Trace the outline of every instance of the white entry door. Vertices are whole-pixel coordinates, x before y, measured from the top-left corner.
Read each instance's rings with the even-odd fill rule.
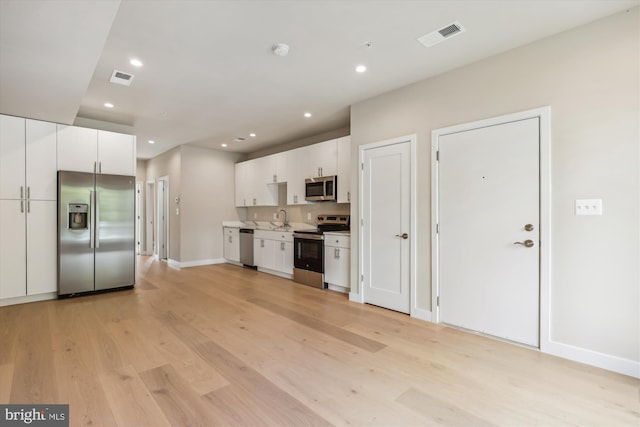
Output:
[[[439,315],[442,322],[535,347],[539,347],[540,254],[539,248],[540,210],[540,144],[539,117],[442,135],[438,139],[439,160],[438,165],[438,197]]]
[[[362,181],[362,205],[363,225],[362,229],[363,261],[363,284],[364,302],[406,313],[410,313],[411,289],[410,269],[411,249],[410,240],[412,236],[411,223],[411,142],[407,140],[363,150]]]

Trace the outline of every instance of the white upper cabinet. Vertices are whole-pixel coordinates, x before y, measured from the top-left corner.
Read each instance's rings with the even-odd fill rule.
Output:
[[[98,130],[92,129],[62,125],[57,125],[58,142],[57,159],[57,169],[65,171],[87,172],[92,173],[97,172],[97,138]]]
[[[58,170],[67,170],[71,171],[133,176],[135,172],[135,136],[105,131],[72,126],[58,125]]]
[[[27,198],[35,200],[57,200],[57,169],[56,164],[57,142],[57,125],[53,123],[26,119],[26,174]]]
[[[338,167],[337,174],[338,178],[337,199],[337,203],[350,203],[351,201],[350,189],[351,185],[351,150],[350,135],[337,139],[337,157]]]
[[[311,178],[316,177],[337,175],[337,140],[336,139],[314,144],[303,148],[306,152],[306,166],[307,172],[305,178]]]
[[[308,154],[305,146],[297,149],[291,150],[287,152],[289,168],[287,174],[288,179],[287,184],[287,205],[296,205],[305,204],[309,203],[305,199],[305,179],[311,177],[307,175],[307,162]]]
[[[331,140],[243,162],[236,164],[236,206],[278,206],[278,183],[286,183],[287,197],[287,205],[309,204],[305,198],[305,179],[323,176],[338,175],[338,203],[350,203],[350,136]]]
[[[135,176],[136,166],[135,143],[135,136],[99,130],[97,138],[97,160],[99,163],[99,172],[105,174]]]
[[[236,164],[236,206],[240,207],[261,206],[278,206],[278,188],[277,184],[270,184],[272,181],[270,160],[262,160],[266,158],[259,158]]]
[[[56,124],[47,122],[8,116],[0,116],[0,199],[13,199],[56,200],[57,189],[56,182]]]
[[[25,119],[11,116],[0,115],[0,199],[21,199],[25,197]]]

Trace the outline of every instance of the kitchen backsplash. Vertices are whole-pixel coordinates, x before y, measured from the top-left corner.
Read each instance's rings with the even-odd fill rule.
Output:
[[[301,205],[286,205],[286,191],[281,187],[279,193],[279,206],[238,208],[240,220],[274,221],[274,214],[281,209],[286,210],[289,222],[315,224],[317,215],[322,214],[350,214],[350,203],[318,202]],[[278,221],[283,221],[284,217],[281,213]],[[246,216],[243,217],[243,211],[246,211]],[[309,214],[312,219],[309,220]]]

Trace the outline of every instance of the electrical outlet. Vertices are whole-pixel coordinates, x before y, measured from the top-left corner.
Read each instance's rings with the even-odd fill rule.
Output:
[[[575,215],[579,216],[588,215],[602,215],[602,199],[576,199],[575,202]]]
[[[312,220],[312,216],[310,212],[308,212],[307,215],[307,220],[310,221]]]

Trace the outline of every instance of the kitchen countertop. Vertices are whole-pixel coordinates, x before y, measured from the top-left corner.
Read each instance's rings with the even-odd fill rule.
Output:
[[[251,221],[223,221],[222,226],[225,227],[242,228],[262,230],[272,230],[290,232],[294,232],[300,230],[305,230],[314,229],[318,226],[312,224],[302,223],[291,223],[288,229],[281,228],[282,224],[281,222],[255,221],[249,220]]]

